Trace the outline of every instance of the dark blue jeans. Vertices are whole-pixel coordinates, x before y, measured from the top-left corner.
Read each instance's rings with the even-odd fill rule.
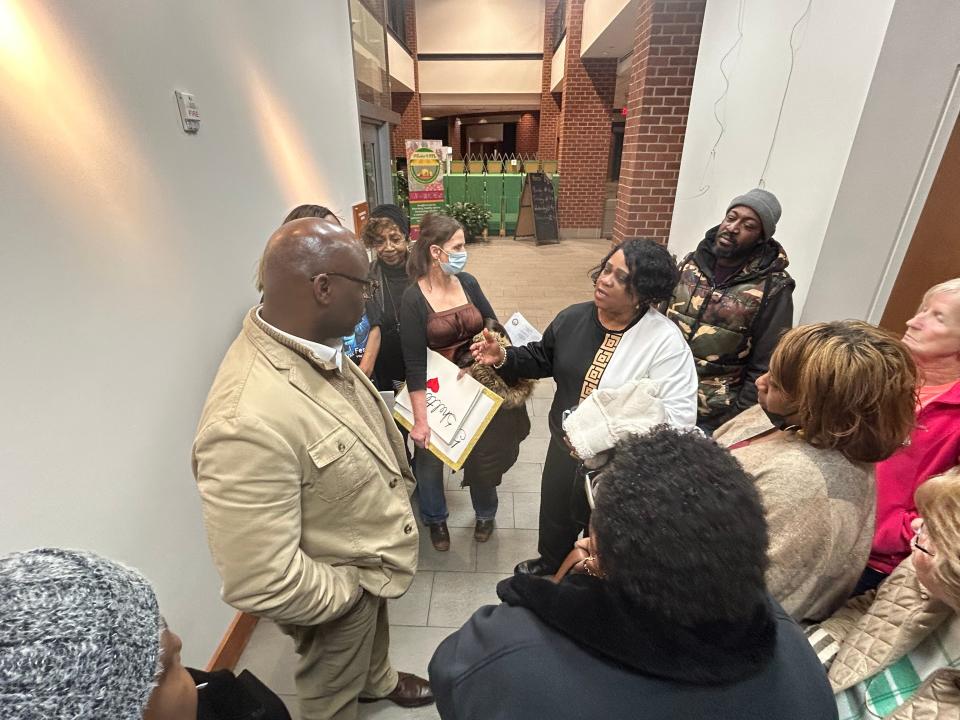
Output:
[[[442,462],[428,450],[417,447],[415,450],[413,467],[417,482],[417,488],[421,517],[425,524],[435,524],[447,521],[448,513],[444,487],[444,467]],[[498,498],[496,486],[470,486],[470,493],[473,506],[477,519],[494,519],[498,508]]]

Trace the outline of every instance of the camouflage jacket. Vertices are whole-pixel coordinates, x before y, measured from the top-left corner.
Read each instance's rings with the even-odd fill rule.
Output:
[[[706,430],[713,430],[728,419],[757,402],[755,381],[767,368],[771,354],[781,334],[792,326],[793,315],[792,292],[796,284],[786,271],[788,259],[781,245],[772,238],[758,246],[756,251],[736,273],[721,283],[715,284],[714,275],[715,257],[712,250],[712,242],[718,227],[708,231],[696,250],[680,263],[680,280],[666,309],[666,314],[679,326],[692,350],[700,382],[698,394],[698,424]]]

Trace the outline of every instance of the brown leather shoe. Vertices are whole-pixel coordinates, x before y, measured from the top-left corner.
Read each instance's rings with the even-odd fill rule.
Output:
[[[474,538],[476,542],[480,543],[487,542],[491,536],[494,529],[494,519],[477,519],[475,525]]]
[[[362,697],[358,698],[360,703],[369,703],[381,700],[388,700],[402,707],[409,708],[424,706],[434,702],[434,697],[428,681],[410,673],[398,672],[399,679],[396,688],[387,696],[380,698],[368,698]]]
[[[435,550],[442,552],[449,551],[450,545],[450,537],[446,522],[431,524],[429,526],[431,542]]]

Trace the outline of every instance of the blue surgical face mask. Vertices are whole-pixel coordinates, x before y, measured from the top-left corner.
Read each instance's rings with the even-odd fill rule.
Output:
[[[457,252],[452,252],[442,251],[448,256],[448,262],[439,262],[442,271],[451,275],[455,275],[461,272],[465,267],[467,259],[467,251]]]

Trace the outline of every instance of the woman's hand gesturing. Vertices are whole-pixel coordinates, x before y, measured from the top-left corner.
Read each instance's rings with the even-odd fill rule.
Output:
[[[502,364],[506,358],[506,351],[491,334],[487,329],[482,330],[483,339],[472,344],[470,348],[472,354],[476,362],[485,365],[492,366]]]

